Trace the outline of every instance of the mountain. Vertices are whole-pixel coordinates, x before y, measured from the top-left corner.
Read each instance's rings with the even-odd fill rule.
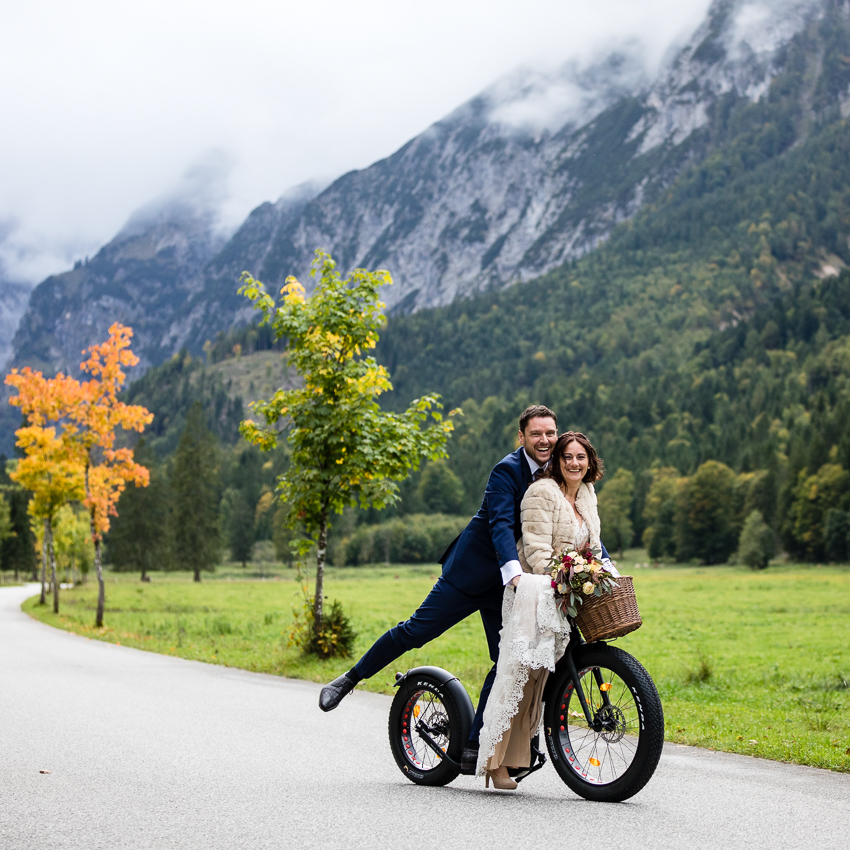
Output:
[[[26,310],[33,286],[26,283],[0,277],[0,363],[6,364],[12,353],[12,341],[21,319]]]
[[[48,279],[37,288],[13,344],[13,364],[33,363],[52,369],[74,365],[81,347],[103,337],[110,321],[121,319],[137,331],[136,347],[145,365],[159,363],[184,346],[197,353],[217,332],[250,321],[251,312],[235,292],[239,273],[246,268],[274,289],[291,273],[304,278],[316,246],[330,250],[344,270],[357,266],[388,268],[397,283],[386,294],[391,312],[407,313],[535,277],[592,251],[620,224],[659,200],[684,170],[711,155],[733,132],[726,119],[738,102],[759,103],[769,97],[770,83],[787,70],[789,44],[801,33],[823,46],[825,21],[846,21],[847,3],[834,0],[786,0],[768,6],[746,0],[714,0],[704,23],[652,82],[646,79],[637,51],[620,51],[584,70],[571,63],[550,74],[519,72],[503,79],[379,163],[343,176],[322,191],[307,186],[276,203],[259,206],[227,243],[217,233],[210,210],[174,203],[134,222],[83,267]],[[806,136],[835,98],[817,65],[825,60],[814,52],[805,73],[810,84],[800,92],[802,110],[793,127],[778,126],[764,143],[782,147]]]
[[[109,326],[117,320],[134,327],[133,351],[140,357],[139,371],[160,363],[194,339],[191,332],[201,325],[209,336],[222,327],[249,322],[250,310],[213,319],[211,331],[203,307],[205,284],[220,277],[227,279],[234,290],[242,269],[264,256],[273,237],[317,190],[307,184],[291,191],[274,204],[266,203],[255,209],[229,240],[218,227],[215,205],[206,198],[175,198],[143,208],[133,215],[116,237],[91,258],[77,264],[73,270],[48,278],[33,291],[27,310],[14,337],[12,365],[31,365],[49,372],[61,370],[77,373],[82,349],[107,337]]]
[[[465,510],[473,511],[493,460],[513,448],[518,412],[530,402],[546,403],[561,414],[561,427],[584,430],[599,447],[608,469],[599,494],[626,482],[634,541],[667,540],[653,558],[666,553],[688,558],[705,554],[680,548],[670,530],[682,517],[672,494],[708,460],[728,465],[721,500],[735,538],[745,518],[757,509],[795,558],[846,560],[850,520],[850,248],[850,4],[835,3],[787,41],[764,93],[755,100],[730,88],[710,111],[700,131],[707,154],[686,164],[660,198],[614,228],[604,244],[536,279],[441,306],[391,316],[374,355],[389,370],[395,390],[381,401],[399,409],[424,392],[441,392],[447,407],[462,406],[447,461],[466,494]],[[159,447],[176,443],[181,414],[198,397],[221,438],[230,440],[232,411],[223,401],[230,386],[213,382],[224,358],[260,386],[264,365],[244,352],[261,350],[274,363],[273,342],[266,327],[238,329],[209,349],[212,367],[183,359],[151,371],[129,393],[155,409]],[[401,510],[413,512],[417,475],[404,484]]]
[[[305,207],[298,219],[281,231],[264,261],[252,270],[275,287],[289,274],[305,272],[316,246],[327,247],[343,267],[387,267],[398,285],[386,294],[389,309],[402,312],[451,303],[455,298],[532,278],[594,249],[618,223],[631,217],[644,204],[654,202],[689,162],[706,154],[711,135],[705,131],[722,104],[737,96],[757,101],[784,64],[783,48],[794,34],[826,13],[823,3],[810,0],[777,4],[772,10],[741,0],[718,0],[688,44],[648,87],[637,58],[620,52],[581,72],[569,64],[547,78],[515,74],[487,90],[387,158],[368,168],[343,176]]]

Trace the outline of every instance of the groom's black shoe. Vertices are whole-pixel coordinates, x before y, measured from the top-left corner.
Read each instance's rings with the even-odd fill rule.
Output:
[[[356,683],[349,678],[347,674],[343,674],[335,679],[321,690],[319,700],[319,706],[321,710],[327,712],[337,707],[344,697],[348,695],[355,687]]]
[[[461,760],[461,767],[460,772],[464,775],[474,775],[476,771],[479,750],[478,746],[471,746],[467,745],[462,751]]]

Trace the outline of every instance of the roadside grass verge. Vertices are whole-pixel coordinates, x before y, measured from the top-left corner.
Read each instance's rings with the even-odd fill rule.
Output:
[[[635,568],[643,554],[636,550],[621,561],[621,567],[634,575],[644,626],[616,643],[642,661],[657,684],[664,704],[667,739],[675,742],[850,772],[850,648],[847,643],[850,614],[850,568],[779,565],[757,573],[733,566]],[[223,569],[194,585],[189,573],[153,574],[153,582],[142,584],[135,575],[108,573],[105,629],[93,628],[96,589],[93,583],[63,592],[60,616],[33,598],[23,608],[40,621],[92,638],[186,658],[324,683],[350,667],[353,660],[318,661],[287,645],[294,609],[303,599],[292,569],[264,567],[265,580],[245,580],[239,567]],[[359,635],[354,657],[361,655],[382,632],[413,612],[437,577],[438,567],[380,566],[328,570],[327,597],[342,601]],[[489,666],[480,620],[476,614],[421,650],[411,652],[359,687],[390,695],[395,671],[427,663],[444,667],[459,675],[474,699]]]

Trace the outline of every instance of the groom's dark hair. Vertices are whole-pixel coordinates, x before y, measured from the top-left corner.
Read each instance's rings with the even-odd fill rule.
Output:
[[[525,409],[520,418],[519,423],[519,430],[524,433],[529,421],[533,418],[539,417],[546,418],[553,418],[557,427],[557,415],[550,409],[543,405],[531,405]]]

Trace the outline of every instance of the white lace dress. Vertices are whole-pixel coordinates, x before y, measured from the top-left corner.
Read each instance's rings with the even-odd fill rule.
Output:
[[[557,609],[550,577],[546,574],[538,575],[523,572],[516,589],[508,585],[504,591],[499,655],[496,677],[484,712],[476,774],[481,776],[506,734],[513,738],[512,731],[522,735],[522,740],[513,742],[513,753],[530,753],[530,741],[539,728],[542,692],[546,679],[564,653],[570,630],[569,623]],[[589,535],[587,525],[582,521],[576,544],[577,549],[587,543]],[[521,728],[511,729],[519,715]],[[508,764],[514,768],[528,765]],[[524,711],[520,712],[520,705],[525,702]]]

